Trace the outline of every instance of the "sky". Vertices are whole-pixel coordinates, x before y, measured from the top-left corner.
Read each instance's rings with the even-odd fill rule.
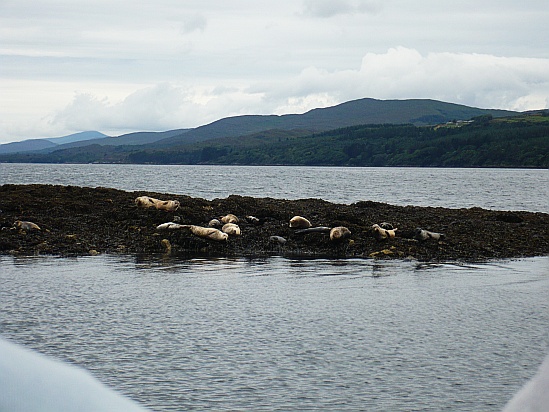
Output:
[[[117,0],[0,0],[0,144],[34,138],[55,137],[92,129],[114,136],[135,131],[161,131],[200,126],[225,117],[246,114],[275,114],[300,113],[360,98],[393,99],[426,98],[477,107],[523,111],[549,107],[549,0],[463,0],[459,1],[423,0],[289,0],[264,1],[242,0],[157,0],[151,1]]]

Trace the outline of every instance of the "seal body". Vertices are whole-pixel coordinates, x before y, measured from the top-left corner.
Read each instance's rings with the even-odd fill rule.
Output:
[[[176,223],[172,222],[169,222],[158,225],[156,228],[158,230],[175,230],[180,229],[187,228],[188,225],[183,225]]]
[[[209,227],[221,227],[222,225],[221,221],[217,219],[211,219],[208,224]]]
[[[433,240],[440,240],[444,239],[445,235],[441,233],[433,232],[425,230],[420,228],[416,228],[414,232],[414,239],[418,240],[419,241],[424,241],[432,239]]]
[[[278,243],[280,245],[284,245],[287,241],[284,237],[278,236],[270,236],[269,240],[272,242]]]
[[[193,235],[203,238],[218,241],[226,241],[229,235],[215,228],[197,226],[193,225],[184,225],[190,230]]]
[[[135,199],[135,203],[138,207],[145,208],[155,208],[159,210],[174,211],[178,209],[180,205],[180,202],[176,200],[169,200],[165,201],[157,199],[147,196],[140,196]]]
[[[380,226],[381,225],[375,224],[371,227],[377,240],[383,240],[389,238],[394,238],[396,234],[397,229],[385,229]]]
[[[221,222],[225,224],[228,223],[233,223],[235,224],[239,222],[239,219],[233,214],[227,214],[221,218]]]
[[[336,242],[341,241],[350,237],[351,235],[351,231],[346,227],[342,226],[338,226],[333,228],[332,228],[330,232],[330,240]]]
[[[303,229],[296,230],[294,234],[306,235],[304,234],[315,233],[328,233],[332,230],[331,229],[330,227],[319,226],[321,227],[311,227]]]
[[[289,226],[291,228],[300,228],[304,229],[305,228],[309,228],[312,226],[309,220],[301,216],[294,216],[294,217],[290,219]]]
[[[249,223],[256,224],[256,225],[260,223],[260,219],[254,216],[249,215],[245,217],[248,222]]]
[[[233,235],[237,236],[241,235],[241,231],[239,226],[233,223],[227,223],[222,227],[221,231],[229,235]]]
[[[14,226],[15,227],[22,230],[41,230],[41,228],[36,224],[32,222],[28,221],[22,221],[19,220],[15,221]]]

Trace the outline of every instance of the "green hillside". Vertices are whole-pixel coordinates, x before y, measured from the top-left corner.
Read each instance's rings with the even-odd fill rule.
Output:
[[[431,127],[408,125],[360,125],[314,134],[305,135],[299,132],[288,133],[276,130],[259,133],[236,139],[219,139],[191,145],[183,149],[160,151],[135,151],[128,156],[128,161],[134,163],[278,165],[359,166],[428,166],[451,167],[531,167],[544,168],[549,167],[549,117],[533,116],[519,118],[493,119],[489,116],[480,116],[470,123],[452,122],[439,126]]]
[[[469,167],[528,167],[549,168],[549,111],[522,113],[485,110],[429,100],[383,101],[363,99],[324,109],[316,109],[302,115],[272,116],[241,116],[224,119],[195,129],[170,131],[156,134],[167,138],[148,144],[121,144],[114,146],[102,144],[100,139],[92,141],[96,144],[79,147],[67,145],[50,153],[34,152],[0,155],[0,162],[83,163],[210,164],[265,165],[412,166]],[[356,123],[361,119],[392,119],[385,122],[370,122]],[[133,135],[127,135],[128,142],[134,143]]]

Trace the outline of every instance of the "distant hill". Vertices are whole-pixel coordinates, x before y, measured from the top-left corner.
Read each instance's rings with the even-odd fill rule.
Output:
[[[19,142],[13,142],[4,144],[0,144],[0,155],[5,154],[21,153],[22,152],[37,151],[57,147],[58,145],[48,140],[44,139],[29,139]]]
[[[44,139],[49,141],[58,145],[62,145],[63,144],[89,140],[103,138],[108,136],[104,134],[96,131],[84,131],[86,132],[81,132],[73,134],[66,136],[54,138],[50,138]]]
[[[139,132],[131,133],[115,137],[111,137],[99,132],[94,131],[82,132],[66,136],[53,138],[33,139],[10,143],[0,145],[0,155],[5,154],[31,152],[51,153],[52,151],[96,145],[105,146],[127,146],[148,144],[177,135],[183,134],[189,129],[179,129],[162,132]]]
[[[331,107],[314,109],[302,114],[274,115],[244,115],[225,118],[193,129],[180,129],[161,132],[137,132],[115,137],[103,137],[84,140],[62,138],[42,140],[26,147],[0,153],[0,162],[88,163],[93,162],[109,163],[198,164],[271,164],[396,165],[389,157],[391,151],[405,141],[407,153],[398,155],[404,164],[411,164],[410,155],[414,150],[414,145],[420,146],[424,135],[422,130],[433,132],[429,126],[452,124],[461,125],[472,119],[490,119],[513,118],[521,114],[517,112],[478,108],[426,99],[392,100],[379,100],[366,98],[347,102]],[[346,129],[361,126],[359,140],[352,143],[354,148],[345,149],[339,143],[346,139]],[[376,138],[376,160],[369,155],[367,140]],[[391,133],[391,147],[378,137]],[[451,131],[444,129],[431,136],[435,140]],[[534,163],[525,160],[523,165],[534,166],[544,162],[538,159]],[[444,151],[444,143],[437,143],[437,151]],[[337,159],[330,157],[338,151],[343,151]],[[490,164],[497,165],[497,159],[490,158]],[[467,165],[461,156],[458,164]],[[335,130],[333,136],[322,134]],[[521,159],[513,165],[521,167]],[[521,139],[520,133],[512,139]],[[52,143],[57,141],[67,142],[62,144]],[[296,158],[298,147],[301,154]],[[444,165],[450,165],[454,160],[449,161]],[[428,164],[418,160],[417,164]],[[357,130],[348,132],[356,135]],[[361,154],[353,156],[356,150]],[[541,127],[545,130],[545,122]]]
[[[245,115],[225,118],[191,130],[184,134],[171,137],[155,143],[155,147],[168,147],[197,142],[224,137],[231,137],[245,135],[273,129],[284,130],[304,129],[314,131],[323,131],[363,124],[412,124],[417,126],[437,124],[455,120],[468,120],[473,117],[488,114],[494,117],[510,116],[519,113],[511,111],[473,108],[467,106],[426,99],[392,100],[380,100],[365,98],[347,102],[331,107],[314,109],[303,114],[273,115]]]
[[[19,142],[15,142],[3,144],[0,145],[0,154],[18,153],[31,151],[54,150],[64,144],[68,144],[76,142],[87,141],[100,138],[104,138],[107,136],[102,133],[94,131],[90,131],[86,132],[82,132],[61,137],[54,138],[30,139]]]

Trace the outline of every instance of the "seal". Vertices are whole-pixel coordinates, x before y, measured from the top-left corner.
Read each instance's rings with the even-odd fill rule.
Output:
[[[435,240],[443,240],[445,237],[445,235],[441,233],[438,233],[425,230],[420,228],[416,228],[414,232],[414,239],[418,240],[419,241],[425,241],[430,239]]]
[[[303,235],[311,233],[329,233],[332,229],[329,227],[319,226],[321,227],[311,227],[303,229],[297,230],[293,233],[300,235]]]
[[[394,238],[396,234],[397,228],[391,229],[385,229],[380,226],[381,225],[375,224],[371,227],[377,240],[381,240],[389,238]]]
[[[229,235],[215,228],[197,226],[193,225],[184,225],[190,230],[193,235],[203,238],[218,241],[226,241]]]
[[[330,240],[335,242],[339,242],[344,240],[350,237],[351,235],[351,231],[346,227],[342,226],[339,226],[332,228],[330,232]]]
[[[394,228],[392,224],[387,222],[383,222],[379,224],[380,227],[387,230],[393,230]]]
[[[172,222],[168,222],[157,226],[157,230],[171,230],[188,229],[194,235],[202,238],[214,240],[219,241],[223,241],[228,239],[228,234],[223,232],[219,229],[208,227],[204,227],[193,225],[183,225]]]
[[[227,214],[221,218],[221,222],[226,224],[227,223],[233,223],[235,224],[239,222],[239,219],[233,214]]]
[[[221,227],[222,225],[221,221],[217,219],[211,219],[208,224],[209,227]]]
[[[176,223],[172,222],[168,222],[159,225],[155,228],[158,230],[175,230],[187,228],[188,225],[183,225]]]
[[[18,220],[14,222],[14,227],[21,230],[41,230],[41,229],[38,225],[34,223],[29,221],[24,221]]]
[[[140,196],[135,199],[135,203],[137,207],[146,208],[155,208],[159,210],[174,211],[178,209],[180,205],[180,202],[176,200],[169,200],[165,201],[157,199],[147,196]]]
[[[294,217],[290,219],[289,226],[291,228],[309,228],[312,226],[309,220],[301,216],[294,216]]]
[[[239,226],[233,223],[227,223],[221,228],[222,232],[227,233],[225,234],[237,236],[241,235],[241,231]]]
[[[254,216],[250,215],[249,215],[245,217],[248,223],[256,224],[256,225],[260,223],[260,219]]]
[[[270,236],[269,239],[272,242],[278,243],[280,245],[284,245],[287,241],[284,237],[278,236]]]

